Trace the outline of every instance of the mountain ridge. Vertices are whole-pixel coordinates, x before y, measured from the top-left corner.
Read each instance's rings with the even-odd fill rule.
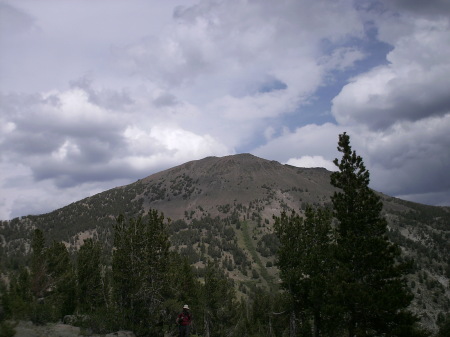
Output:
[[[170,228],[173,247],[188,256],[192,265],[201,268],[208,258],[216,259],[232,279],[236,279],[238,289],[243,293],[248,292],[248,284],[267,285],[271,277],[277,274],[275,263],[276,242],[273,232],[273,216],[279,215],[282,211],[302,213],[308,204],[317,207],[331,207],[331,197],[336,190],[330,183],[330,171],[323,168],[300,168],[260,158],[250,154],[240,154],[221,157],[208,157],[188,162],[150,175],[133,183],[108,190],[83,199],[49,213],[22,217],[0,222],[1,249],[8,260],[1,261],[3,266],[10,268],[26,259],[32,228],[41,228],[49,240],[64,241],[69,248],[76,251],[85,238],[91,237],[100,241],[107,247],[111,247],[113,226],[118,215],[123,214],[127,217],[143,216],[151,209],[156,209],[172,220]],[[389,222],[389,238],[401,246],[404,258],[413,260],[413,270],[408,280],[415,296],[413,306],[427,326],[435,328],[438,314],[450,310],[450,293],[449,289],[450,269],[446,256],[450,256],[450,207],[428,206],[410,202],[379,193],[384,205],[383,214]]]

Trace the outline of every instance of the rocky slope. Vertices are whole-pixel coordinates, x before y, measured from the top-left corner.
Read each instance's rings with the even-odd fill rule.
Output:
[[[29,248],[30,233],[34,227],[42,228],[49,240],[64,241],[75,251],[87,236],[97,238],[107,246],[111,246],[111,235],[115,217],[121,213],[127,216],[143,215],[151,208],[159,210],[172,219],[171,236],[174,248],[184,252],[200,270],[208,256],[220,261],[230,277],[234,278],[241,292],[246,293],[253,284],[261,283],[266,285],[277,281],[277,270],[274,266],[277,243],[273,233],[273,215],[278,215],[282,210],[302,212],[307,205],[331,207],[331,197],[335,190],[330,184],[330,172],[322,168],[299,168],[263,159],[248,154],[220,157],[209,157],[188,163],[151,175],[132,184],[112,189],[74,203],[50,213],[37,216],[27,216],[0,223],[0,245],[3,268],[9,269],[24,261]],[[450,244],[450,208],[426,206],[405,201],[380,194],[384,204],[384,213],[389,223],[391,240],[401,245],[405,257],[414,261],[409,281],[415,296],[413,307],[427,326],[434,328],[437,316],[450,310],[449,268]]]

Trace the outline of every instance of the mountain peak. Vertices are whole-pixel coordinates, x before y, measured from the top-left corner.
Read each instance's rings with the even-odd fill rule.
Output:
[[[114,219],[120,214],[130,217],[142,215],[154,208],[173,220],[174,230],[172,240],[177,247],[191,252],[194,256],[201,256],[201,250],[206,241],[201,240],[211,239],[211,255],[222,260],[222,265],[231,258],[245,260],[245,266],[259,270],[265,282],[271,282],[268,274],[276,272],[273,266],[274,258],[271,243],[273,239],[273,216],[279,215],[282,211],[302,213],[307,205],[328,207],[331,203],[331,197],[336,190],[330,183],[330,172],[322,168],[301,168],[263,159],[248,153],[218,157],[208,157],[190,162],[153,174],[132,184],[112,189],[74,203],[48,214],[14,219],[0,226],[0,236],[4,238],[0,247],[10,255],[27,250],[29,243],[25,239],[15,240],[23,234],[29,239],[32,228],[41,228],[50,239],[63,240],[71,247],[78,248],[85,238],[93,237],[110,246]],[[406,257],[413,257],[419,271],[409,281],[419,284],[425,275],[433,275],[433,286],[440,291],[449,279],[440,272],[446,264],[447,248],[442,243],[448,235],[449,211],[443,208],[415,204],[382,195],[385,214],[390,226],[389,235],[401,245]],[[436,290],[427,288],[429,283],[420,285],[421,295],[415,303],[418,312],[426,311],[435,318],[440,308],[447,306],[449,296],[435,297]],[[229,272],[230,276],[243,282],[256,281],[235,269]],[[220,229],[226,240],[212,241]],[[234,231],[236,236],[225,238],[225,226],[228,234]]]

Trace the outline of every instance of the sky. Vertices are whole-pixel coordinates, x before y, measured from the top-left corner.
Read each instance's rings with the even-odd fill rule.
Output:
[[[143,0],[0,0],[0,219],[46,213],[105,190],[130,183],[154,173],[197,159],[243,153],[302,167],[323,167],[335,171],[333,160],[340,157],[337,147],[338,134],[348,132],[353,149],[362,157],[371,177],[370,187],[391,196],[432,205],[450,206],[450,0]]]

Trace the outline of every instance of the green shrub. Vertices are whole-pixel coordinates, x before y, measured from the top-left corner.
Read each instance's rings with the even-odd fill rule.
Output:
[[[4,321],[0,323],[0,336],[5,337],[13,337],[16,333],[16,331],[14,329],[15,325],[12,324],[12,323],[5,321]]]

